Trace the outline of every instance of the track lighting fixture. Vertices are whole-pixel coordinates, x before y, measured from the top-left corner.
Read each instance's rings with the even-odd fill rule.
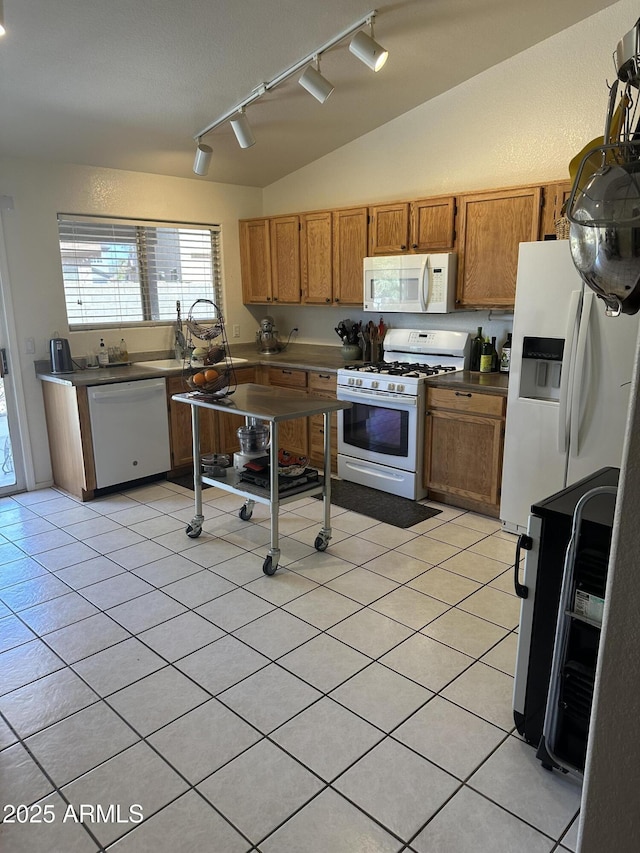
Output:
[[[199,142],[196,150],[196,154],[193,167],[193,171],[196,175],[203,176],[207,175],[213,151],[209,145]]]
[[[0,0],[0,37],[5,35],[4,17],[3,0]]]
[[[240,147],[244,149],[251,147],[256,142],[248,120],[245,113],[244,108],[241,108],[237,116],[229,122],[234,132]]]
[[[324,103],[334,90],[334,86],[320,73],[320,56],[315,57],[316,63],[316,67],[309,65],[299,79],[299,83],[312,95],[321,103]]]
[[[334,89],[333,85],[320,73],[320,57],[327,51],[352,36],[348,50],[375,72],[381,69],[388,56],[388,52],[373,40],[373,23],[377,12],[373,10],[311,53],[279,74],[272,80],[258,85],[249,96],[198,132],[194,137],[198,144],[193,170],[197,175],[206,176],[213,150],[207,145],[202,144],[201,138],[226,122],[230,123],[241,148],[251,147],[256,141],[245,113],[245,108],[299,72],[303,72],[298,82],[321,103],[325,102]],[[360,30],[366,24],[370,26],[371,36]]]
[[[371,36],[362,31],[357,32],[351,41],[349,48],[350,52],[352,53],[372,70],[376,72],[382,68],[386,62],[388,57],[388,51],[376,42],[373,37],[373,15],[368,22],[370,24]]]

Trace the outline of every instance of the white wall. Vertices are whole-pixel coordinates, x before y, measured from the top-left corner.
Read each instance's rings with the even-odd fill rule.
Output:
[[[48,342],[55,332],[70,339],[72,355],[79,356],[96,349],[101,335],[94,332],[68,332],[57,231],[57,213],[95,214],[177,221],[221,224],[222,230],[223,271],[225,286],[225,314],[229,324],[241,324],[241,340],[252,340],[255,332],[254,321],[242,302],[237,220],[261,214],[262,192],[258,189],[201,181],[72,165],[58,165],[42,162],[0,159],[0,195],[12,197],[14,209],[2,211],[9,285],[14,311],[13,323],[17,345],[9,353],[13,371],[19,368],[24,406],[34,467],[33,479],[37,485],[50,482],[51,472],[40,382],[35,379],[33,360],[48,358]],[[164,350],[173,348],[172,330],[166,326],[139,330],[113,331],[104,335],[106,341],[116,343],[125,334],[130,353]],[[36,355],[25,355],[25,338],[35,338]]]

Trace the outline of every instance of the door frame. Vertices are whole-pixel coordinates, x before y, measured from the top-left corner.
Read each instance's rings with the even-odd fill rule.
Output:
[[[3,378],[7,408],[8,424],[12,447],[14,471],[17,482],[10,486],[0,487],[0,498],[35,488],[34,470],[27,425],[24,389],[18,358],[19,348],[15,323],[4,232],[4,219],[13,209],[13,198],[0,195],[0,309],[0,345],[4,345],[8,367],[8,372]]]

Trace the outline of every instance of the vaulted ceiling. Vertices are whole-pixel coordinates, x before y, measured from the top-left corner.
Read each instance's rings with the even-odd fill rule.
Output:
[[[4,0],[6,35],[0,41],[0,155],[100,166],[193,178],[194,135],[251,94],[259,84],[272,79],[377,7],[375,38],[391,53],[385,67],[375,75],[348,51],[348,39],[322,56],[322,73],[336,86],[333,95],[322,106],[292,79],[262,97],[246,111],[257,142],[252,148],[240,149],[228,122],[202,139],[214,150],[208,180],[264,187],[519,52],[612,4],[610,0],[389,0],[376,7],[366,0]]]

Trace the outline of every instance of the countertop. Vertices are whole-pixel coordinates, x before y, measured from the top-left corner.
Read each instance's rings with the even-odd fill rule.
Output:
[[[208,401],[196,392],[174,395],[171,399],[195,406],[259,418],[266,421],[274,422],[340,410],[352,406],[348,403],[312,395],[300,395],[283,388],[246,383],[238,386],[233,396]]]
[[[230,345],[231,357],[242,358],[247,361],[235,365],[236,369],[257,365],[306,370],[320,370],[334,373],[345,365],[340,346],[332,346],[292,343],[285,351],[276,354],[268,355],[257,352],[254,344]],[[37,379],[72,386],[83,387],[161,377],[176,376],[182,374],[182,366],[178,361],[172,370],[162,370],[144,366],[144,361],[135,362],[128,366],[122,366],[77,370],[70,374],[52,374],[47,361],[35,362]],[[492,393],[507,396],[508,374],[495,373],[483,374],[467,371],[443,375],[428,381],[431,386],[450,387],[482,393]]]

